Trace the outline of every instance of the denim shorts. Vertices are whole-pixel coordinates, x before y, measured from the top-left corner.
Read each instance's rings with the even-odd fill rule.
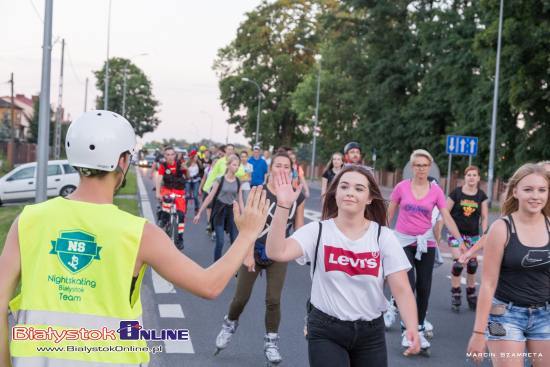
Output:
[[[489,314],[489,323],[493,322],[500,323],[504,328],[506,332],[506,336],[491,336],[487,330],[486,335],[487,340],[500,340],[517,341],[522,342],[528,340],[550,341],[550,306],[548,303],[544,306],[536,308],[531,308],[516,306],[511,303],[506,303],[494,298],[492,305],[506,305],[504,315],[497,315]]]

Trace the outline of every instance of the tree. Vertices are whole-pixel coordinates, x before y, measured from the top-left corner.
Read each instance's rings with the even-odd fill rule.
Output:
[[[501,176],[509,177],[521,163],[544,159],[550,156],[550,110],[547,105],[550,100],[549,80],[550,60],[547,53],[550,48],[550,6],[547,1],[537,0],[519,0],[512,3],[505,2],[503,23],[498,116],[497,122],[496,173]],[[480,85],[478,93],[490,94],[492,99],[498,26],[499,0],[485,0],[480,3],[480,12],[485,29],[477,35],[474,48],[481,61],[481,72],[484,77],[484,83]]]
[[[141,137],[146,133],[154,131],[161,122],[157,116],[159,103],[154,97],[152,91],[152,83],[142,70],[132,63],[129,59],[119,58],[111,58],[109,61],[109,94],[108,109],[115,112],[122,114],[123,96],[124,68],[127,70],[126,107],[125,116],[133,126],[137,135]],[[95,71],[96,80],[96,86],[101,93],[95,102],[98,109],[104,109],[104,86],[105,64],[101,70]]]
[[[364,46],[357,36],[357,25],[365,13],[350,8],[345,4],[340,4],[339,8],[335,7],[318,17],[321,24],[319,28],[323,36],[317,37],[325,41],[318,46],[322,57],[319,64],[313,64],[308,73],[292,95],[292,107],[303,124],[313,124],[314,120],[318,67],[321,66],[320,85],[319,122],[320,134],[318,138],[317,153],[321,163],[327,161],[334,152],[342,151],[343,147],[348,141],[357,139],[356,130],[358,119],[358,109],[362,98],[356,93],[361,90],[360,82],[353,77],[357,69],[362,67],[362,60],[358,56]],[[307,161],[311,156],[311,149],[305,149],[307,153]]]
[[[257,111],[258,91],[252,84],[242,81],[243,76],[255,81],[260,85],[262,96],[260,135],[263,142],[275,146],[296,144],[307,139],[309,121],[300,120],[291,107],[290,97],[307,72],[314,64],[313,55],[309,53],[302,53],[294,47],[298,42],[313,49],[317,43],[318,27],[317,16],[330,6],[330,1],[320,1],[314,2],[305,0],[268,2],[264,0],[256,9],[246,14],[246,19],[239,27],[236,38],[227,46],[219,50],[214,66],[220,80],[219,84],[223,106],[228,109],[230,115],[228,123],[234,125],[237,132],[244,131],[245,135],[252,138],[255,133]]]
[[[30,116],[25,116],[29,119],[30,123],[29,129],[30,133],[29,139],[28,139],[30,143],[38,143],[39,118],[40,101],[37,98],[33,103],[33,114]],[[49,145],[53,146],[54,142],[55,124],[55,114],[53,109],[50,109],[50,117],[49,140]],[[62,136],[63,141],[65,136]]]

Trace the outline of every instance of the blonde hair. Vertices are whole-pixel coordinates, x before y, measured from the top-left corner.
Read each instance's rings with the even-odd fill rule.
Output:
[[[427,158],[432,164],[434,161],[434,160],[432,156],[427,150],[421,149],[417,149],[413,151],[410,157],[410,163],[412,164],[414,160],[415,159],[419,157],[423,157]]]
[[[550,160],[545,160],[547,161],[541,161],[537,163],[539,165],[546,169],[546,166],[550,166]]]
[[[241,162],[240,157],[236,154],[231,154],[225,159],[227,159],[227,163],[225,173],[223,174],[227,174],[229,169],[229,165],[234,161],[238,161],[240,165]]]
[[[519,206],[518,200],[514,197],[513,192],[521,180],[527,176],[533,174],[539,175],[545,178],[549,187],[550,185],[550,172],[546,172],[542,164],[527,163],[518,168],[508,182],[507,187],[506,196],[501,209],[502,216],[506,216],[518,210]],[[545,216],[550,216],[550,200],[547,200],[546,204],[542,211]]]

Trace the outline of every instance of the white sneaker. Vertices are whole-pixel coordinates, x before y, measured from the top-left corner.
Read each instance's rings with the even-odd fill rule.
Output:
[[[388,302],[388,308],[386,312],[384,314],[384,321],[386,329],[388,329],[392,326],[395,321],[397,317],[397,309],[393,301],[393,296]]]
[[[424,332],[425,332],[420,326],[419,328],[419,332],[420,346],[422,349],[426,349],[431,347],[431,346],[430,342],[426,339]],[[403,348],[407,348],[411,345],[406,335],[406,331],[402,331],[402,340],[401,344]]]
[[[264,337],[264,351],[266,358],[270,363],[274,363],[276,364],[281,362],[282,358],[280,354],[278,345],[279,337],[277,333],[267,333]]]
[[[221,331],[219,333],[216,339],[216,346],[218,349],[222,349],[226,348],[230,341],[238,326],[238,321],[229,320],[227,315],[226,315],[223,322]]]

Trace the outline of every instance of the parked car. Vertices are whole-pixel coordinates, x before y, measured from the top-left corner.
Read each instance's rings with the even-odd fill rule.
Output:
[[[138,162],[140,167],[151,167],[153,164],[155,160],[155,156],[153,155],[148,155],[146,156]]]
[[[2,177],[0,179],[0,206],[2,202],[26,200],[35,198],[36,192],[36,171],[37,163],[33,162],[20,165]],[[79,184],[79,173],[70,165],[67,160],[55,160],[48,162],[47,173],[47,196],[65,196],[73,192]]]

